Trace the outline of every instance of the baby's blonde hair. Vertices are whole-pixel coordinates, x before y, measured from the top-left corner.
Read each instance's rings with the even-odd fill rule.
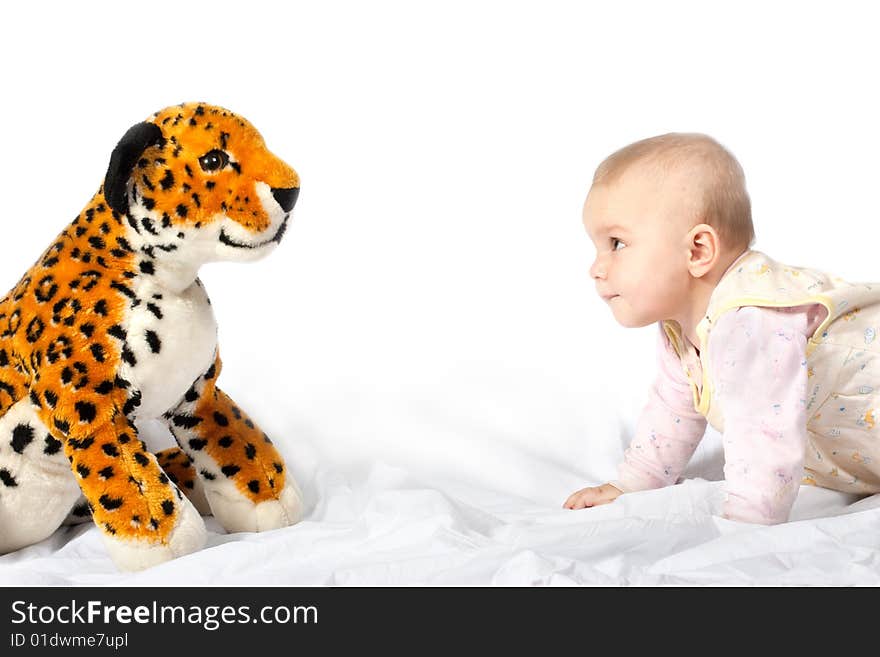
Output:
[[[743,169],[732,153],[711,137],[700,133],[669,133],[634,142],[612,153],[596,168],[592,185],[613,185],[629,169],[636,163],[655,165],[661,174],[675,167],[686,165],[694,165],[704,172],[700,212],[700,220],[714,227],[718,232],[722,242],[733,247],[748,248],[756,238],[752,221],[750,201],[746,188]]]

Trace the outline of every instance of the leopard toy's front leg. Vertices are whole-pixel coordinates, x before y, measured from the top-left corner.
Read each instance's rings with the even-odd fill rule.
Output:
[[[301,492],[279,453],[270,440],[234,402],[215,385],[222,365],[218,356],[208,371],[197,379],[177,406],[165,414],[165,418],[178,443],[197,471],[212,513],[228,532],[271,530],[294,524],[303,517],[303,505]],[[174,450],[166,450],[162,457],[168,461]]]
[[[206,531],[199,513],[162,471],[155,457],[138,437],[135,425],[114,402],[112,394],[87,397],[81,394],[66,394],[60,397],[45,389],[31,398],[40,403],[39,418],[62,445],[76,480],[92,511],[93,520],[101,530],[107,549],[117,566],[126,570],[139,570],[200,549],[206,541]]]

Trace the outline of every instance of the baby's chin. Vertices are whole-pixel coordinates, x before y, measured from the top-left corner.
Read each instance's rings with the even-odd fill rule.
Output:
[[[639,328],[655,324],[659,319],[643,316],[630,312],[626,309],[612,306],[612,313],[616,321],[622,326],[626,328]],[[615,299],[611,303],[620,302],[620,299]]]

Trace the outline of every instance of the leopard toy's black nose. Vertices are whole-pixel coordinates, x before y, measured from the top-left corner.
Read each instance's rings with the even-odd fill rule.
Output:
[[[299,192],[298,186],[293,188],[274,188],[270,190],[273,196],[279,204],[284,212],[290,212],[295,205]]]

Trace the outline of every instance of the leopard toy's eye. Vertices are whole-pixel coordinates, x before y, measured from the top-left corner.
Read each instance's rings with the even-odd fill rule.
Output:
[[[227,153],[218,149],[214,149],[199,158],[199,164],[203,171],[210,172],[218,171],[224,168],[229,162],[229,157]]]

